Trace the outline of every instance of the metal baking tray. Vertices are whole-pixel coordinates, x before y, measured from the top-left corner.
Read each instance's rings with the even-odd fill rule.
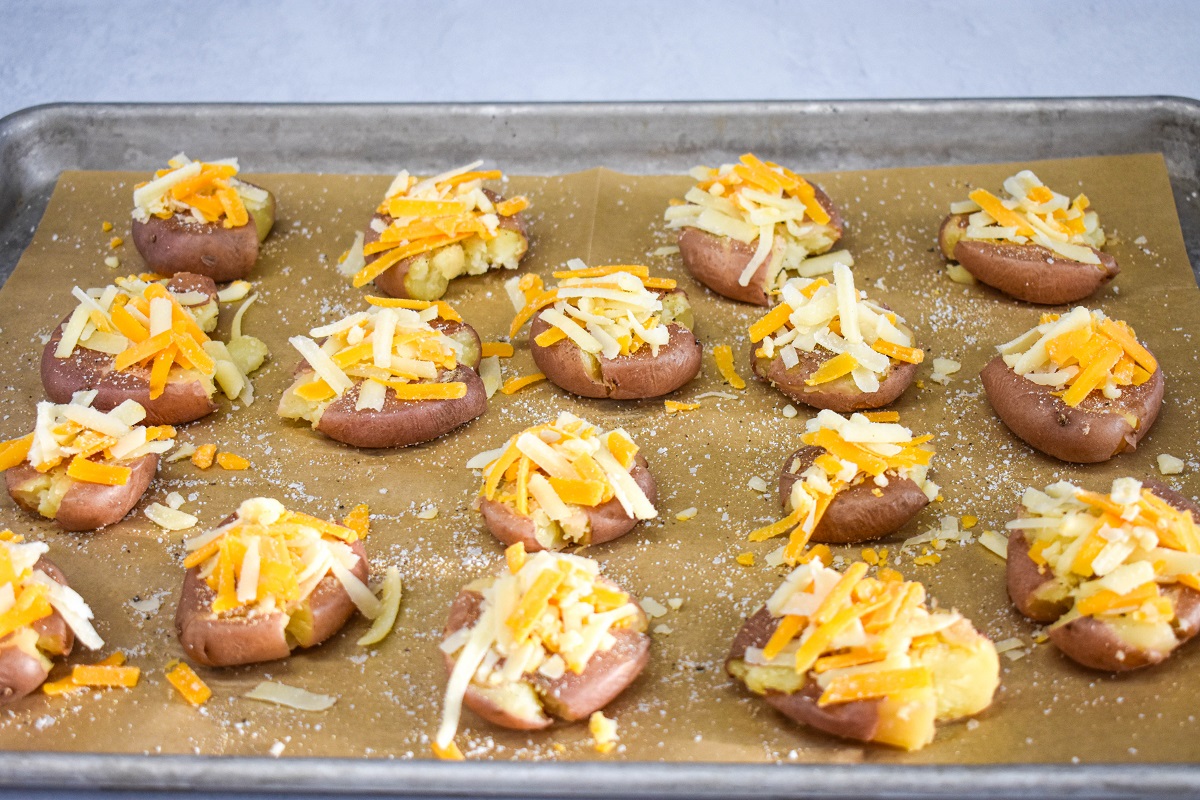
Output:
[[[550,174],[602,166],[643,175],[676,172],[747,150],[786,159],[805,171],[995,162],[1158,151],[1164,155],[1193,271],[1200,262],[1200,102],[1177,98],[641,104],[443,105],[60,105],[27,109],[0,120],[0,274],[7,278],[31,238],[61,170],[152,169],[167,151],[235,152],[258,171],[382,173],[402,163],[414,169],[471,160],[483,152],[514,174]],[[310,758],[279,760],[250,757],[0,753],[0,790],[27,797],[29,790],[222,791],[345,795],[647,797],[955,797],[964,796],[1173,797],[1200,794],[1200,745],[1195,764],[1105,765],[904,766],[891,764],[813,765],[613,763],[460,763]]]

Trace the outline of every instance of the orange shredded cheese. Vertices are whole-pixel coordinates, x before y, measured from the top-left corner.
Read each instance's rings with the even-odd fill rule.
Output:
[[[794,369],[813,354],[822,357],[818,368],[805,378],[806,385],[817,386],[850,377],[859,392],[874,392],[896,363],[922,363],[925,353],[913,345],[913,335],[902,318],[866,298],[855,288],[853,274],[848,265],[836,263],[832,266],[833,282],[824,279],[794,278],[785,282],[781,290],[782,302],[750,327],[750,339],[761,345],[756,351],[756,358],[780,359],[786,369]]]
[[[166,672],[166,678],[189,704],[198,707],[204,704],[212,695],[212,691],[196,673],[185,662],[179,662]]]
[[[434,739],[435,745],[447,752],[457,731],[463,697],[471,685],[484,688],[526,683],[536,674],[582,674],[594,656],[612,648],[615,639],[608,633],[616,628],[638,625],[643,618],[630,596],[603,579],[594,560],[545,551],[526,556],[523,551],[512,548],[506,554],[508,565],[484,591],[479,618],[473,626],[448,635],[441,645],[442,652],[454,662],[447,689],[443,720]]]
[[[235,177],[239,171],[236,161],[209,163],[195,162],[181,154],[169,161],[169,169],[157,170],[154,180],[137,186],[134,193],[134,218],[145,223],[151,216],[166,218],[177,215],[205,223],[220,222],[226,229],[246,225],[250,220],[248,205],[257,209],[266,207],[270,197],[266,191],[242,182]]]
[[[630,355],[648,346],[654,357],[671,339],[670,325],[676,324],[675,315],[687,308],[686,296],[678,296],[670,303],[664,303],[664,293],[674,289],[674,281],[649,277],[648,267],[640,265],[612,265],[588,267],[576,258],[569,262],[570,269],[552,273],[560,281],[553,289],[545,290],[531,282],[525,290],[526,305],[518,311],[510,327],[511,338],[529,321],[536,317],[547,326],[533,341],[540,346],[549,346],[566,338],[584,352],[609,359]]]
[[[214,596],[211,607],[214,614],[251,614],[261,607],[281,610],[289,614],[304,602],[328,572],[338,573],[333,564],[350,572],[360,560],[348,546],[359,539],[357,532],[350,528],[286,509],[279,502],[266,498],[255,498],[242,502],[232,520],[212,532],[202,534],[185,543],[189,553],[184,562],[185,569],[199,569]],[[325,560],[326,570],[313,572],[308,567],[314,559]]]
[[[515,435],[483,469],[482,498],[507,504],[520,515],[534,518],[539,531],[562,547],[569,543],[586,543],[590,526],[587,515],[581,512],[616,498],[622,509],[632,519],[650,519],[658,514],[629,471],[636,469],[638,447],[622,429],[604,432],[573,414],[563,412],[552,422],[533,426]]]
[[[192,463],[197,467],[203,470],[210,468],[213,464],[217,453],[217,445],[209,443],[198,446],[191,457]]]
[[[908,429],[894,423],[873,422],[863,414],[855,414],[848,419],[828,410],[824,410],[808,421],[801,441],[806,445],[821,449],[812,464],[803,470],[794,484],[787,502],[791,512],[782,519],[750,532],[748,539],[753,543],[789,533],[789,541],[784,550],[784,560],[790,564],[799,564],[807,545],[829,506],[837,495],[849,487],[882,478],[886,474],[903,476],[915,482],[929,495],[936,493],[938,486],[927,478],[927,471],[934,452],[922,446],[932,437],[914,437]]]
[[[434,252],[461,242],[467,252],[472,252],[471,241],[487,243],[497,238],[502,230],[498,218],[511,217],[528,207],[528,200],[523,197],[513,197],[494,204],[482,187],[482,181],[503,178],[500,171],[455,170],[420,182],[403,171],[398,175],[377,210],[385,225],[378,240],[364,247],[363,252],[371,260],[352,277],[354,287],[364,286],[404,259]],[[483,261],[464,263],[461,273],[480,274],[497,265],[515,270],[521,252],[502,262],[491,263],[489,253]]]
[[[816,188],[801,176],[773,162],[765,162],[751,153],[742,154],[738,164],[726,164],[717,169],[700,166],[690,172],[697,182],[682,199],[671,201],[664,215],[669,228],[695,228],[719,237],[728,237],[754,247],[754,255],[741,276],[741,285],[748,285],[750,277],[764,264],[769,264],[767,288],[772,290],[776,277],[785,270],[798,268],[807,256],[827,252],[841,235],[832,225],[830,213],[818,198]],[[772,250],[778,250],[779,254],[767,260]]]
[[[1088,199],[1081,194],[1073,201],[1045,186],[1032,171],[1023,170],[1003,181],[1006,197],[1001,198],[982,188],[971,191],[965,209],[954,209],[969,214],[963,237],[969,240],[1011,242],[1017,244],[1036,244],[1051,250],[1057,257],[1103,267],[1096,251],[1105,244],[1105,234],[1094,211],[1089,211]]]
[[[665,412],[669,415],[695,410],[701,407],[699,403],[688,403],[670,400],[664,400],[664,406]]]
[[[539,372],[530,375],[514,377],[505,382],[499,390],[506,395],[511,395],[527,387],[540,382],[546,379],[545,374]]]
[[[487,357],[496,356],[502,358],[508,358],[513,356],[514,352],[514,348],[511,343],[503,342],[483,342],[481,349],[481,357]]]
[[[1124,388],[1142,384],[1158,370],[1157,360],[1137,339],[1132,328],[1123,322],[1110,319],[1100,311],[1078,307],[1062,317],[1054,316],[1016,339],[998,348],[1006,364],[1019,375],[1053,390],[1067,406],[1076,407],[1092,394],[1098,392],[1108,399],[1120,397]]]
[[[1073,606],[1055,625],[1062,624],[1080,616],[1125,619],[1130,625],[1173,623],[1177,618],[1168,592],[1171,584],[1200,585],[1200,571],[1195,569],[1196,555],[1200,555],[1200,532],[1190,511],[1180,511],[1133,478],[1117,478],[1108,493],[1087,491],[1064,481],[1040,490],[1028,489],[1023,497],[1025,516],[1009,523],[1009,528],[1024,531],[1030,559],[1062,586]]]
[[[247,469],[251,466],[251,462],[243,457],[230,452],[219,452],[216,457],[217,464],[223,469],[229,471],[238,471]]]
[[[370,527],[370,515],[368,505],[359,503],[347,515],[343,521],[343,526],[352,530],[357,534],[360,539],[365,539],[368,535]]]
[[[732,349],[729,345],[714,345],[713,352],[714,359],[720,372],[726,383],[738,390],[746,389],[746,383],[737,373],[734,367]]]

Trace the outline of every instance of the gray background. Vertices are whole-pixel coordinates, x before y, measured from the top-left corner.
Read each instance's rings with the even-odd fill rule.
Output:
[[[575,3],[569,0],[354,3],[313,0],[229,2],[142,0],[119,2],[52,2],[0,0],[0,116],[31,105],[57,101],[375,101],[707,100],[1159,95],[1200,96],[1200,4],[1193,0],[1155,2],[1003,0],[752,2],[653,0]]]
[[[434,102],[817,99],[1162,95],[1200,96],[1200,2],[967,2],[717,2],[506,2],[341,3],[300,0],[289,2],[51,2],[0,0],[0,117],[29,106],[60,101]],[[0,796],[60,800],[83,798],[83,793],[0,792]]]

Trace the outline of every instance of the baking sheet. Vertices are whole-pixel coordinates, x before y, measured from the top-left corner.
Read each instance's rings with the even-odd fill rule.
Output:
[[[777,571],[732,562],[745,549],[764,555],[774,544],[747,545],[746,532],[779,516],[777,501],[745,488],[752,474],[771,482],[809,415],[782,417],[786,399],[755,381],[735,400],[704,399],[700,411],[667,417],[659,401],[623,404],[575,399],[545,383],[509,398],[497,395],[484,418],[434,444],[384,454],[351,450],[274,416],[274,404],[297,358],[285,338],[358,307],[361,297],[331,268],[388,183],[389,176],[263,175],[250,177],[280,197],[280,218],[253,278],[263,297],[247,314],[246,329],[268,341],[274,357],[254,380],[261,399],[250,409],[221,412],[184,430],[180,441],[213,442],[253,460],[247,473],[199,472],[187,462],[165,465],[143,504],[179,490],[203,525],[215,523],[246,497],[268,493],[307,513],[337,517],[358,501],[371,505],[373,567],[397,564],[406,582],[406,601],[393,637],[369,652],[352,644],[366,624],[358,620],[331,643],[282,663],[200,672],[217,694],[199,713],[181,702],[162,678],[162,665],[181,654],[170,623],[180,579],[183,534],[164,534],[138,514],[101,534],[65,535],[3,503],[0,522],[41,539],[97,612],[100,633],[145,670],[137,690],[24,700],[0,719],[0,745],[7,749],[142,753],[265,754],[282,744],[282,755],[425,757],[439,716],[444,679],[436,644],[448,602],[465,581],[500,568],[501,550],[468,507],[479,480],[461,464],[525,426],[567,408],[605,426],[624,425],[642,445],[660,485],[660,520],[611,545],[592,550],[611,576],[639,595],[685,603],[655,622],[673,631],[656,637],[651,666],[608,710],[621,724],[622,747],[606,759],[929,763],[1187,761],[1197,757],[1190,683],[1199,671],[1188,649],[1159,669],[1117,679],[1083,671],[1044,645],[1019,662],[1003,660],[1004,684],[994,706],[974,723],[943,726],[934,744],[917,754],[848,745],[792,725],[747,695],[721,669],[725,648],[741,621],[778,583]],[[1001,527],[1023,487],[1069,478],[1104,487],[1117,474],[1154,474],[1154,455],[1168,451],[1190,463],[1178,487],[1193,495],[1198,418],[1187,387],[1195,385],[1196,296],[1162,158],[1153,154],[1025,164],[1060,192],[1086,191],[1115,240],[1109,247],[1125,271],[1093,302],[1134,324],[1167,372],[1167,402],[1157,427],[1138,452],[1101,467],[1075,468],[1035,455],[992,417],[975,378],[994,346],[1035,324],[1039,312],[981,287],[960,287],[944,277],[931,243],[947,205],[976,185],[994,189],[1016,166],[970,166],[814,174],[845,211],[860,284],[911,320],[927,352],[923,388],[910,391],[896,406],[914,431],[937,433],[936,478],[945,500],[930,507],[888,545],[933,526],[941,514],[974,514],[981,529]],[[63,173],[33,243],[0,294],[0,347],[11,389],[0,403],[0,434],[19,435],[32,424],[41,341],[71,306],[70,286],[99,285],[142,265],[129,244],[117,249],[123,267],[109,270],[107,219],[126,229],[130,189],[142,173]],[[572,256],[594,263],[644,261],[690,290],[704,346],[727,342],[744,354],[746,326],[763,312],[736,305],[695,286],[672,256],[650,255],[673,238],[662,230],[661,209],[691,183],[687,178],[630,176],[596,170],[559,177],[513,177],[507,191],[531,196],[534,247],[524,266],[545,276]],[[943,604],[957,606],[997,641],[1015,635],[1029,641],[1033,627],[1010,611],[1003,589],[1003,564],[977,545],[948,547],[937,566],[913,567],[910,555],[899,556],[898,569],[925,581]],[[562,726],[536,735],[499,731],[466,714],[460,742],[471,757],[595,759],[585,726]],[[512,311],[497,274],[455,283],[447,295],[488,340],[505,334]],[[316,715],[263,706],[238,696],[266,677],[339,696],[333,710]],[[956,357],[964,367],[945,388],[927,380],[933,356]],[[724,388],[708,354],[702,377],[675,395],[681,400]],[[507,375],[534,371],[521,335]],[[161,597],[161,610],[147,617],[127,604],[132,598]],[[701,513],[686,523],[673,514],[694,505]],[[440,509],[434,521],[416,517],[431,502]]]

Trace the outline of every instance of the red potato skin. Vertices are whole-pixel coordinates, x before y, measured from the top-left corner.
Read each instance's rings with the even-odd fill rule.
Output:
[[[751,260],[757,247],[757,242],[746,243],[727,237],[720,237],[697,228],[685,227],[679,232],[678,243],[683,265],[696,280],[718,294],[737,301],[767,307],[771,302],[765,286],[768,266],[777,254],[779,247],[778,241],[773,247],[771,254],[753,275],[745,287],[737,281]],[[833,229],[835,242],[843,236],[845,226],[842,217],[827,194],[817,184],[812,184],[817,201],[830,216],[829,226]]]
[[[1171,599],[1179,625],[1175,628],[1177,644],[1169,649],[1149,650],[1127,645],[1107,622],[1091,617],[1079,617],[1061,626],[1049,630],[1049,639],[1065,654],[1085,667],[1111,672],[1124,672],[1161,663],[1181,645],[1192,638],[1200,628],[1200,593],[1188,587],[1176,585],[1163,589],[1163,595]]]
[[[215,617],[210,610],[215,594],[199,576],[199,568],[191,568],[186,573],[175,617],[176,632],[188,658],[205,666],[221,667],[270,661],[289,657],[293,645],[286,633],[287,618],[280,612],[243,616]],[[320,644],[338,632],[356,611],[355,605],[338,580],[329,573],[308,598],[313,616],[313,628],[311,638],[294,646],[311,647]],[[359,540],[349,545],[360,559],[350,571],[365,584],[369,577],[369,566],[363,542]]]
[[[374,279],[375,286],[387,295],[396,298],[409,298],[409,293],[404,281],[412,263],[422,256],[431,256],[432,252],[405,259],[392,266]],[[509,217],[500,217],[498,228],[517,232],[525,239],[528,247],[528,228],[523,216],[519,213]],[[368,245],[380,239],[381,235],[369,223],[364,232],[364,245]],[[388,226],[394,221],[390,215],[378,212],[372,216],[372,222],[379,220],[384,226]],[[485,188],[484,192],[494,204],[504,201],[504,197]],[[368,265],[381,256],[381,254],[366,255],[365,261]]]
[[[752,370],[758,378],[768,383],[793,400],[815,408],[832,410],[842,414],[884,407],[896,400],[913,382],[917,373],[917,365],[891,359],[890,367],[877,390],[869,393],[860,391],[849,376],[815,386],[809,386],[805,383],[833,353],[820,348],[812,352],[798,351],[799,360],[796,366],[788,370],[779,356],[770,359],[759,357],[755,354],[760,345],[751,343],[750,354]]]
[[[462,365],[443,376],[445,382],[464,382],[467,386],[467,394],[462,398],[447,400],[398,400],[390,387],[386,393],[383,409],[377,412],[367,409],[356,411],[355,406],[363,380],[357,381],[353,387],[331,403],[322,414],[316,429],[330,438],[353,446],[372,449],[405,447],[435,439],[482,415],[487,407],[486,393],[482,381],[474,370]],[[312,379],[312,373],[304,373],[293,386]]]
[[[514,508],[498,501],[481,498],[480,509],[489,530],[505,547],[521,542],[527,552],[537,552],[545,549],[535,536],[535,527],[532,518],[518,514]],[[638,520],[627,516],[619,502],[615,497],[593,508],[584,510],[590,521],[589,537],[578,546],[603,544],[621,537],[636,527]],[[645,458],[640,453],[635,456],[635,463],[630,470],[631,475],[652,505],[657,505],[657,488]]]
[[[565,721],[574,721],[586,718],[592,713],[602,709],[628,687],[640,674],[648,663],[650,639],[644,632],[647,620],[641,610],[632,626],[611,631],[617,642],[610,650],[596,653],[588,662],[583,672],[577,675],[569,671],[554,681],[537,673],[529,678],[548,712]],[[535,730],[547,728],[554,722],[549,714],[538,718],[521,718],[501,708],[471,683],[465,695],[464,704],[479,716],[495,725],[520,730]],[[473,624],[481,615],[483,596],[478,592],[464,589],[453,601],[442,638]],[[448,675],[453,669],[455,661],[450,654],[442,654]]]
[[[13,703],[38,689],[48,676],[48,671],[43,662],[20,649],[14,643],[14,633],[0,639],[0,707]],[[73,632],[59,613],[55,610],[51,615],[35,622],[32,627],[39,635],[38,647],[48,656],[68,656],[73,649],[74,639]],[[58,567],[43,556],[34,566],[34,570],[39,570],[61,585],[68,585],[64,575]]]
[[[98,392],[92,407],[102,411],[109,411],[128,399],[135,400],[146,409],[147,415],[144,424],[151,425],[186,423],[206,416],[217,408],[201,384],[194,381],[169,381],[162,395],[151,401],[149,394],[149,369],[138,366],[119,372],[113,369],[115,357],[78,346],[68,359],[58,359],[54,354],[68,320],[64,320],[55,330],[43,351],[40,366],[41,379],[48,398],[54,403],[68,403],[75,392],[94,389]],[[206,303],[216,299],[217,288],[211,278],[190,273],[178,273],[168,284],[169,290],[180,293],[199,291],[210,295]]]
[[[866,742],[874,740],[879,725],[881,700],[861,700],[821,707],[816,703],[822,693],[811,672],[801,690],[792,694],[769,691],[762,698],[772,707],[797,722],[839,737]],[[726,670],[732,662],[744,659],[747,648],[765,646],[778,624],[765,606],[749,617],[735,636],[726,660]]]
[[[998,416],[1013,433],[1037,450],[1064,461],[1079,463],[1096,463],[1105,461],[1122,452],[1134,450],[1153,425],[1160,411],[1164,390],[1164,377],[1160,366],[1143,385],[1122,387],[1122,396],[1115,400],[1106,399],[1100,392],[1092,392],[1079,406],[1072,408],[1052,394],[1053,388],[1038,385],[1018,375],[998,356],[985,366],[980,375],[988,399]],[[1121,412],[1133,414],[1141,422],[1135,430]]]
[[[134,220],[132,224],[132,238],[135,246],[151,271],[164,275],[187,272],[205,276],[217,282],[226,282],[247,277],[258,259],[260,246],[257,228],[253,217],[244,225],[226,229],[221,221],[210,223],[200,223],[177,214],[165,219],[152,216],[145,222]]]
[[[151,453],[126,464],[132,471],[128,481],[125,485],[111,486],[74,480],[63,497],[54,520],[64,531],[91,531],[119,522],[137,505],[157,471],[159,455]],[[37,506],[28,504],[16,493],[19,489],[37,478],[39,474],[27,461],[5,472],[6,487],[13,500],[26,511],[37,514]]]
[[[885,487],[876,487],[872,480],[865,480],[838,493],[829,505],[813,533],[812,541],[833,544],[847,544],[879,539],[900,529],[929,503],[927,496],[913,481],[888,472],[889,484]],[[793,485],[823,451],[820,447],[807,446],[798,450],[785,460],[779,479],[780,500],[784,510],[790,512],[790,498]],[[883,493],[880,497],[872,493],[877,488]]]
[[[1163,588],[1164,595],[1170,599],[1178,620],[1175,630],[1177,645],[1166,650],[1147,650],[1127,645],[1107,622],[1089,616],[1079,617],[1063,625],[1050,629],[1049,638],[1065,654],[1085,667],[1110,672],[1124,672],[1160,663],[1179,647],[1200,632],[1200,592],[1179,584]],[[1040,572],[1038,566],[1028,555],[1029,543],[1022,530],[1010,533],[1006,571],[1009,596],[1023,615],[1037,622],[1050,624],[1071,609],[1070,600],[1056,604],[1034,597],[1036,589],[1054,579],[1050,571]],[[1191,511],[1194,516],[1200,517],[1200,507],[1188,498],[1155,480],[1146,480],[1143,485],[1179,511]]]
[[[966,229],[968,214],[948,215],[939,232],[939,246],[948,260],[957,261],[979,281],[1019,300],[1036,304],[1051,305],[1066,304],[1084,299],[1112,280],[1121,271],[1114,257],[1090,247],[1100,260],[1099,266],[1069,260],[1040,245],[966,240],[961,238]]]
[[[596,356],[600,372],[600,380],[595,379],[588,370],[583,359],[583,352],[575,343],[565,339],[546,347],[535,344],[536,337],[552,327],[537,316],[532,322],[529,338],[530,351],[537,366],[550,380],[564,390],[583,397],[619,400],[655,398],[673,392],[695,377],[701,367],[702,345],[689,329],[675,323],[668,324],[670,337],[667,345],[660,348],[657,357],[652,355],[649,347],[642,347],[636,352],[610,359],[602,355]]]
[[[1051,623],[1070,609],[1070,601],[1055,603],[1036,597],[1037,590],[1054,579],[1049,569],[1044,571],[1028,556],[1030,544],[1023,531],[1015,530],[1009,535],[1006,562],[1006,580],[1008,593],[1020,613],[1030,619],[1043,624]]]

